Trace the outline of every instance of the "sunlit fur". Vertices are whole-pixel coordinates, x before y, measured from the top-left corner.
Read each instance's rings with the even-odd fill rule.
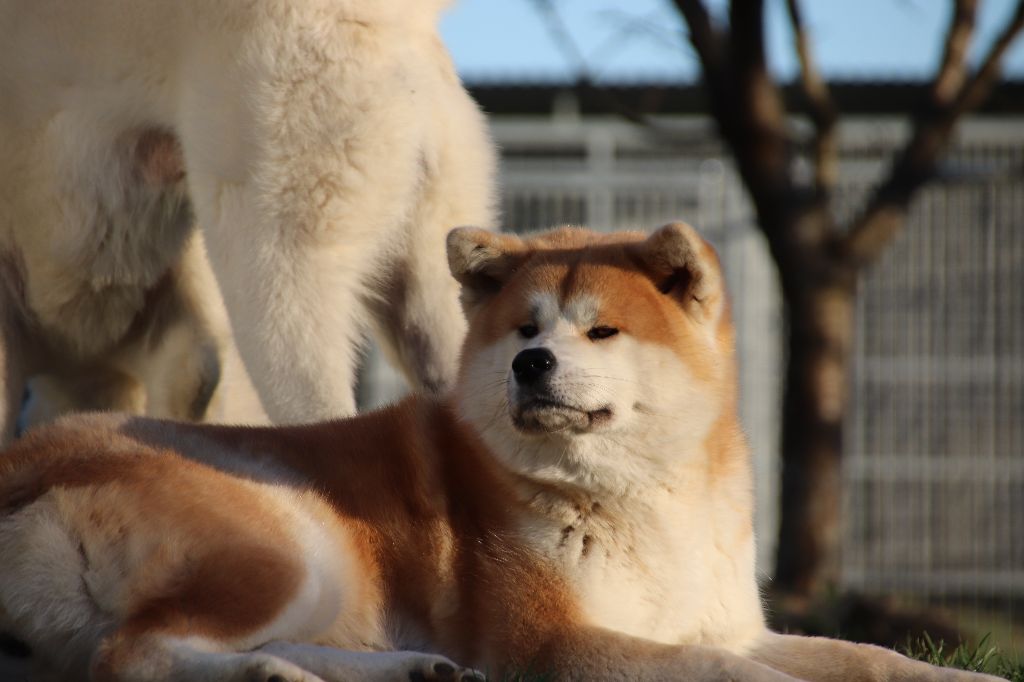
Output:
[[[658,292],[655,267],[643,268],[642,234],[603,236],[567,228],[523,244],[527,258],[493,298],[470,312],[471,326],[458,393],[460,413],[476,427],[490,447],[517,475],[541,514],[527,526],[531,540],[557,559],[585,595],[584,608],[597,621],[617,623],[617,629],[663,642],[713,641],[741,651],[763,628],[753,568],[754,543],[750,516],[732,511],[751,507],[751,486],[742,436],[736,421],[731,326],[723,311],[723,297],[690,311],[687,288],[665,294]],[[558,360],[551,381],[551,397],[583,412],[601,411],[593,423],[560,428],[556,418],[551,432],[521,431],[513,418],[524,399],[510,369],[513,357],[524,348],[549,348]],[[586,332],[597,325],[618,329],[616,336],[591,341]],[[536,325],[540,333],[526,340],[517,329],[526,324]],[[710,251],[706,268],[718,268]]]
[[[272,428],[199,426],[109,415],[77,417],[34,433],[0,456],[0,629],[29,645],[38,671],[69,679],[127,682],[209,681],[302,682],[361,680],[469,679],[474,673],[451,665],[442,655],[501,677],[516,670],[563,679],[608,680],[789,681],[804,680],[965,680],[976,676],[927,666],[879,648],[769,633],[765,627],[755,578],[749,455],[737,421],[733,335],[715,253],[690,227],[674,223],[654,232],[599,235],[576,228],[523,239],[472,229],[455,230],[448,238],[449,265],[461,288],[469,325],[459,378],[446,400],[416,396],[379,412],[335,422]],[[535,375],[512,369],[518,352],[543,348],[555,359]]]
[[[184,420],[196,396],[208,400],[219,350],[201,306],[173,316],[161,302],[179,288],[190,307],[222,293],[238,350],[270,418],[277,423],[297,423],[355,413],[354,383],[361,341],[371,331],[414,386],[441,393],[453,380],[465,324],[445,259],[444,235],[456,223],[492,224],[494,154],[483,116],[462,86],[436,28],[445,0],[0,0],[0,444],[12,435],[27,378],[47,372],[46,394],[66,398],[78,409],[119,409]],[[187,270],[208,265],[184,246],[198,225],[216,278],[196,279]],[[132,395],[136,382],[114,380],[126,372],[145,384],[151,396]],[[159,392],[186,393],[170,411]]]

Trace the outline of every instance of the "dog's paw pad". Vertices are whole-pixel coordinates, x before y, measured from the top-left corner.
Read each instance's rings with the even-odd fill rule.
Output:
[[[485,682],[485,676],[478,671],[468,668],[459,667],[447,661],[438,661],[433,663],[427,662],[421,667],[409,671],[409,682]]]

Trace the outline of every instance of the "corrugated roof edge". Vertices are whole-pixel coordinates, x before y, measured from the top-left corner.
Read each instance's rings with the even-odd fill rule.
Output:
[[[572,106],[582,115],[610,115],[629,113],[649,115],[702,114],[707,112],[705,93],[701,84],[684,82],[574,83],[561,81],[479,81],[469,80],[466,84],[471,93],[487,112],[498,115],[549,115],[557,108]],[[829,83],[839,111],[849,114],[904,114],[915,109],[923,100],[929,82],[921,80],[840,80]],[[986,114],[1012,116],[1024,115],[1024,79],[1001,81],[979,111]],[[788,110],[800,111],[802,94],[796,84],[790,83],[782,87]]]

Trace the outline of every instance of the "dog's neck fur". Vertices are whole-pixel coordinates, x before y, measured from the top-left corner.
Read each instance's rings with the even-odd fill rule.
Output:
[[[507,462],[523,460],[493,449],[523,447],[513,439],[485,438],[491,456],[509,475],[519,505],[529,511],[518,529],[528,547],[551,560],[573,588],[593,623],[662,642],[701,641],[741,649],[763,629],[763,619],[758,604],[756,581],[751,567],[754,549],[748,451],[740,433],[733,410],[727,407],[711,434],[660,433],[643,438],[643,448],[673,448],[672,465],[608,438],[599,439],[600,457],[633,459],[638,465],[627,485],[610,488],[600,484],[600,472],[580,471],[568,449],[578,442],[578,436],[561,443],[534,442],[525,446],[548,451],[549,466],[529,471],[513,471]],[[698,586],[719,583],[713,594],[734,596],[728,602],[700,603],[706,596]],[[744,510],[737,526],[735,509]],[[731,513],[721,513],[724,504]]]

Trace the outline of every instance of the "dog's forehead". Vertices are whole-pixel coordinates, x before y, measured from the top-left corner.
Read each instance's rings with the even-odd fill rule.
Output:
[[[573,253],[541,254],[526,263],[519,274],[518,298],[525,304],[526,312],[539,324],[545,324],[559,318],[565,319],[577,326],[584,327],[632,318],[636,323],[644,318],[643,309],[652,307],[661,310],[662,304],[650,279],[626,254],[604,249],[595,254],[592,249],[584,249]]]
[[[560,298],[555,291],[532,291],[529,297],[529,303],[531,316],[536,323],[542,326],[549,326],[553,324],[559,319],[564,319],[573,324],[580,327],[588,327],[593,325],[597,322],[601,308],[601,298],[593,293],[575,292],[567,298]]]

